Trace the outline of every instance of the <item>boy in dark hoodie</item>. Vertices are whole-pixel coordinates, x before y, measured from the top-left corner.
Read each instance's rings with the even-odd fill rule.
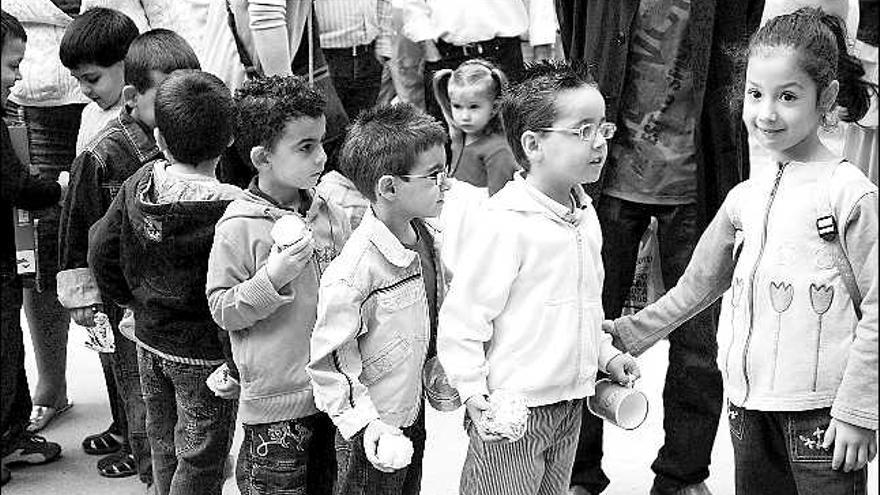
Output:
[[[237,113],[229,90],[216,76],[202,71],[189,70],[173,72],[158,88],[155,99],[155,141],[166,157],[147,164],[125,181],[106,214],[90,229],[88,261],[102,296],[133,310],[142,390],[147,409],[147,431],[152,451],[154,485],[158,494],[220,494],[225,462],[232,440],[237,402],[216,397],[205,382],[214,369],[225,362],[223,347],[210,312],[204,290],[214,227],[231,201],[242,196],[240,188],[218,182],[214,174],[219,156],[231,143]]]
[[[332,493],[335,472],[333,426],[329,418],[317,410],[305,367],[309,360],[309,341],[316,318],[318,286],[321,273],[341,249],[350,232],[344,211],[315,193],[315,186],[327,160],[321,141],[326,127],[324,95],[309,87],[307,80],[296,76],[275,76],[246,82],[236,94],[241,123],[237,135],[239,149],[246,150],[258,174],[251,183],[243,198],[233,202],[217,225],[209,265],[206,294],[216,323],[229,332],[234,359],[241,373],[240,419],[244,428],[244,438],[238,458],[237,479],[241,493],[305,492],[312,495]],[[290,246],[273,238],[273,227],[280,218],[305,228]],[[279,440],[269,444],[259,438]]]
[[[176,69],[200,69],[199,60],[190,45],[176,33],[165,29],[154,29],[138,36],[129,47],[124,66],[125,85],[122,91],[125,106],[76,158],[72,165],[71,185],[61,214],[59,233],[59,272],[57,276],[58,299],[79,325],[94,326],[94,311],[102,311],[107,314],[114,332],[115,352],[100,354],[108,391],[113,423],[105,432],[87,436],[83,442],[85,453],[96,455],[111,454],[98,462],[98,473],[110,477],[120,477],[138,474],[142,482],[152,484],[150,452],[145,429],[145,408],[141,394],[134,335],[124,336],[118,331],[123,309],[113,304],[104,304],[87,261],[89,229],[107,210],[123,182],[146,163],[163,157],[153,137],[155,125],[154,104],[157,87]]]

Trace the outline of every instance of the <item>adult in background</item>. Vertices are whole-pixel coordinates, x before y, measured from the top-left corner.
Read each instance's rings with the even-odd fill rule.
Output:
[[[606,100],[606,120],[617,123],[618,133],[612,141],[605,176],[591,196],[599,199],[597,209],[604,236],[603,261],[606,270],[602,301],[607,318],[619,316],[631,284],[639,241],[653,216],[659,220],[658,234],[664,286],[673,287],[687,264],[699,235],[731,187],[748,174],[748,145],[738,114],[727,104],[726,97],[735,67],[731,56],[757,26],[764,0],[555,0],[566,57],[590,63]],[[714,306],[686,324],[691,327],[670,338],[669,363],[663,395],[665,440],[652,467],[656,475],[650,494],[710,494],[705,484],[722,405],[721,376],[716,364],[717,346],[715,338],[717,311]],[[602,421],[586,412],[571,481],[572,493],[596,495],[610,483],[602,469]]]

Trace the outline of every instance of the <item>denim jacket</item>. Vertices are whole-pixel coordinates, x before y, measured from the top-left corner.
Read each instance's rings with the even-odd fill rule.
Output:
[[[361,222],[339,254],[322,276],[319,292],[317,321],[311,338],[311,360],[308,367],[318,408],[328,413],[344,438],[349,439],[376,418],[400,428],[412,425],[420,412],[423,394],[421,376],[430,338],[429,308],[418,253],[405,247],[368,208]],[[437,270],[437,306],[441,304],[445,278],[436,244],[434,253]],[[437,234],[417,219],[413,224],[421,236],[426,234],[432,243]]]
[[[723,302],[719,326],[719,363],[731,402],[744,408],[766,411],[799,411],[831,407],[831,417],[875,431],[878,427],[878,333],[877,264],[878,226],[877,189],[852,164],[833,162],[789,163],[770,168],[734,189],[698,243],[688,267],[676,286],[654,304],[634,315],[615,320],[614,329],[619,344],[637,355],[714,301],[730,288]],[[826,187],[840,234],[840,241],[851,264],[862,300],[858,319],[851,298],[832,259],[834,251],[816,230],[818,199]],[[828,167],[837,167],[830,179],[826,176]]]

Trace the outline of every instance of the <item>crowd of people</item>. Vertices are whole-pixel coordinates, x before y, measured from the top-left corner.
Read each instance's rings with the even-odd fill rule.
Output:
[[[220,494],[236,427],[244,433],[234,475],[241,494],[419,494],[426,436],[425,407],[464,407],[468,448],[460,480],[460,494],[600,494],[610,483],[602,468],[603,421],[584,405],[603,377],[628,387],[641,376],[636,357],[662,338],[669,340],[669,362],[663,394],[664,443],[653,464],[652,495],[704,495],[720,414],[729,416],[737,495],[865,493],[868,464],[877,454],[878,404],[877,0],[286,0],[5,0],[2,13],[2,200],[5,213],[2,267],[2,484],[16,467],[58,460],[62,447],[38,434],[73,405],[67,393],[66,351],[71,320],[93,335],[104,375],[111,425],[81,440],[101,477],[137,477],[152,494]],[[621,315],[633,283],[640,238],[655,221],[664,294],[634,314]],[[20,273],[13,219],[34,212],[34,273]],[[38,380],[31,391],[25,371],[22,312],[33,343]],[[825,132],[843,132],[843,149],[828,145]],[[749,141],[768,164],[749,164]],[[14,147],[9,122],[27,129]]]

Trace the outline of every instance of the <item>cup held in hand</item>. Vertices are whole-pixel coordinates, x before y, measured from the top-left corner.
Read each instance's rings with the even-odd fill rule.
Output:
[[[273,226],[271,233],[273,240],[280,250],[285,248],[293,244],[304,236],[308,229],[307,224],[297,215],[291,214],[280,217]]]
[[[638,427],[645,421],[648,411],[648,401],[646,396],[637,389],[619,384],[609,379],[603,379],[596,382],[594,395],[588,398],[587,403],[588,408],[593,414],[606,420],[625,430],[632,430]]]

